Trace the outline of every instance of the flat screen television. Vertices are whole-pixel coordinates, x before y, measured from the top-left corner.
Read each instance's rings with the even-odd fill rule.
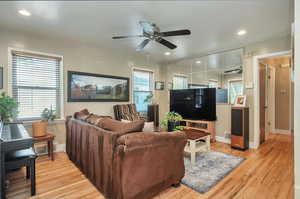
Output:
[[[174,111],[180,114],[184,119],[199,120],[216,121],[216,88],[199,88],[197,89],[186,89],[170,90],[170,111]]]

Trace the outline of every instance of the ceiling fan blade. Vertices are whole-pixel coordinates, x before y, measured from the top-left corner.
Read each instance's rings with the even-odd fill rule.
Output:
[[[143,37],[143,35],[131,35],[129,36],[113,36],[112,39],[118,39],[131,38]]]
[[[171,49],[173,49],[177,48],[177,46],[166,40],[162,38],[160,38],[156,40],[157,42]]]
[[[154,31],[154,27],[153,24],[150,23],[145,21],[141,21],[139,22],[143,29],[146,33],[154,33],[155,29]]]
[[[144,48],[150,41],[150,39],[145,39],[144,41],[137,46],[136,51],[140,51],[144,49]]]
[[[182,30],[170,31],[164,32],[162,32],[159,34],[163,37],[174,36],[186,35],[190,35],[191,33],[191,31],[187,29]]]

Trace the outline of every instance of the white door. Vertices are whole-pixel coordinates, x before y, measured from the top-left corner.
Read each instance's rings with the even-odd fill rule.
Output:
[[[275,68],[270,66],[265,67],[267,68],[266,89],[266,131],[266,138],[268,138],[269,134],[274,131],[275,127]]]

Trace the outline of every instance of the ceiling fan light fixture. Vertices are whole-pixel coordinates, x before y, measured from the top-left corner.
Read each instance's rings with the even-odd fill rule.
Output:
[[[161,32],[159,28],[156,24],[148,22],[144,22],[143,21],[139,22],[143,29],[142,35],[138,35],[120,36],[113,36],[112,39],[121,39],[139,37],[144,37],[144,41],[137,47],[138,52],[139,51],[143,50],[146,45],[151,41],[154,41],[159,43],[167,48],[172,50],[177,48],[177,46],[171,42],[163,38],[164,37],[177,36],[190,35],[191,31],[187,29],[177,30],[173,31]],[[165,55],[169,55],[172,53],[166,52]]]
[[[165,51],[164,55],[168,56],[172,54],[170,52],[166,52]]]

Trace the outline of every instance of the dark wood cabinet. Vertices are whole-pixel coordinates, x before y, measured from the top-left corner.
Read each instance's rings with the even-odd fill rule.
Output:
[[[232,107],[231,114],[231,147],[237,149],[243,150],[247,150],[249,147],[249,108],[247,107]]]
[[[157,127],[159,126],[159,105],[157,104],[149,104],[148,107],[147,116],[148,122],[154,122],[154,126]]]

